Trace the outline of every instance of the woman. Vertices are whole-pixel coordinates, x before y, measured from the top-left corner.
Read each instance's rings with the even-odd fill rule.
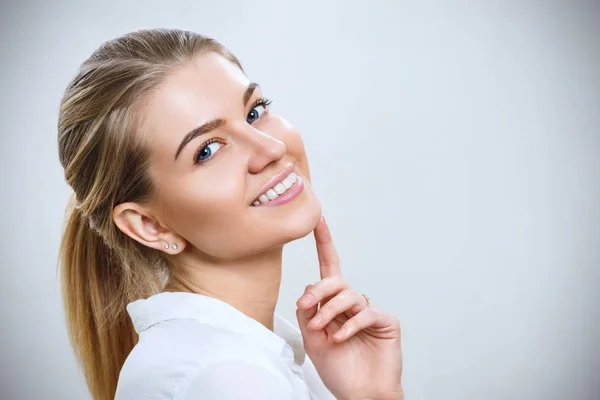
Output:
[[[341,276],[339,261],[318,201],[311,189],[308,163],[300,134],[285,120],[271,112],[258,84],[248,81],[239,61],[218,42],[191,32],[175,30],[143,30],[106,42],[84,63],[66,91],[61,104],[58,126],[59,157],[74,193],[61,246],[62,281],[69,332],[94,399],[324,399],[402,399],[400,329],[397,318],[368,304],[368,298],[352,290]],[[274,312],[279,293],[283,245],[314,230],[322,280],[308,286],[296,305],[300,332]]]

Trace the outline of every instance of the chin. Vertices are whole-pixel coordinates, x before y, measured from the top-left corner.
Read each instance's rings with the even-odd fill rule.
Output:
[[[286,217],[280,220],[282,232],[282,245],[304,237],[310,234],[315,228],[320,219],[322,212],[321,204],[315,196],[312,196],[305,204],[289,213]]]

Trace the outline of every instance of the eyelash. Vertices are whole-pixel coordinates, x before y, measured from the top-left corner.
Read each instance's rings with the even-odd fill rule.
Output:
[[[266,109],[266,111],[268,111],[268,107],[271,105],[272,101],[271,99],[265,98],[259,98],[261,99],[257,99],[252,105],[250,109],[252,110],[254,108],[260,105],[264,105]]]
[[[211,144],[223,140],[217,137],[214,137],[207,140],[200,145],[197,149],[194,155],[194,164],[200,164],[208,160],[197,161],[201,151],[203,148]],[[251,110],[261,105],[265,106],[265,112],[269,111],[268,107],[272,104],[272,100],[265,97],[266,98],[261,98],[256,100],[252,105],[250,109]]]

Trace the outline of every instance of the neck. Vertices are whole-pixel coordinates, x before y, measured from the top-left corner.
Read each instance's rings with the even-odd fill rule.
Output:
[[[282,246],[257,255],[239,260],[215,263],[196,259],[188,260],[175,268],[171,268],[170,278],[164,291],[198,293],[219,299],[231,305],[248,316],[256,320],[273,332],[275,306],[278,299],[281,280],[282,266]]]

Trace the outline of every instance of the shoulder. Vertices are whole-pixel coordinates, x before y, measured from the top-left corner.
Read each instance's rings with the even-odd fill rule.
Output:
[[[204,391],[224,387],[219,382],[226,383],[225,387],[231,387],[230,381],[234,375],[237,380],[246,376],[248,380],[259,382],[261,378],[282,381],[286,381],[274,364],[268,353],[256,346],[251,345],[244,336],[221,328],[189,319],[174,319],[158,323],[140,334],[139,341],[127,358],[121,370],[115,400],[146,399],[186,399],[187,394],[200,388]]]

